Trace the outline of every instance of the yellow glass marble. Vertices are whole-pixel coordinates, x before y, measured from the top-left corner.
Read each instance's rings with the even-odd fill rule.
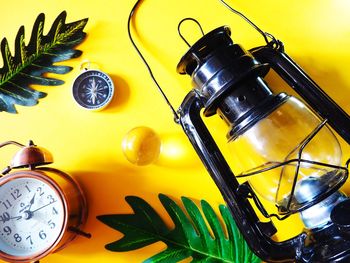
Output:
[[[161,145],[161,141],[157,133],[154,132],[151,128],[142,126],[134,128],[127,133],[123,139],[122,144],[122,149],[125,156],[127,160],[134,164],[142,166],[142,165],[146,165],[150,164],[154,162],[158,159],[160,151]]]

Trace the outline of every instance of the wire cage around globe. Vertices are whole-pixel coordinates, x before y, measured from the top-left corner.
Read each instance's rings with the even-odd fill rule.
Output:
[[[348,168],[341,166],[342,153],[338,140],[327,125],[327,120],[322,121],[310,110],[296,98],[290,97],[286,102],[264,119],[257,123],[246,132],[234,140],[228,142],[235,154],[236,159],[240,161],[242,172],[235,177],[241,178],[246,177],[253,190],[268,201],[274,202],[280,215],[286,215],[302,211],[320,202],[338,190],[346,180],[348,175]],[[245,151],[236,151],[244,147]]]

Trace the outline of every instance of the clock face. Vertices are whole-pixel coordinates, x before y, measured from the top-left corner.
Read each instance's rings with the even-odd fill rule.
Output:
[[[87,109],[95,110],[104,108],[111,100],[113,96],[114,90],[114,86],[112,81],[110,77],[104,73],[100,71],[96,70],[86,70],[77,77],[73,84],[73,96],[76,102],[81,106]]]
[[[26,178],[21,177],[8,181],[0,186],[0,250],[8,255],[24,257],[28,257],[42,253],[49,249],[57,240],[60,236],[65,222],[65,210],[60,196],[54,188],[44,181],[30,177]]]

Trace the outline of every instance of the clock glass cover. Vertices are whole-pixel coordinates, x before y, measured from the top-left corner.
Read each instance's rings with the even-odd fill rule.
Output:
[[[27,178],[17,178],[9,181],[0,187],[0,247],[1,251],[9,255],[24,257],[29,257],[43,253],[53,246],[59,238],[62,232],[65,222],[65,208],[60,196],[53,186],[44,181],[34,178],[29,177]]]

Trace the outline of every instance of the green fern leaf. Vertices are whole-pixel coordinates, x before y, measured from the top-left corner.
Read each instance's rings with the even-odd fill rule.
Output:
[[[45,97],[46,93],[35,90],[29,86],[33,84],[44,85],[60,85],[64,83],[62,80],[48,77],[44,74],[49,73],[64,74],[72,70],[72,67],[54,65],[54,63],[59,62],[78,57],[83,53],[79,50],[73,48],[83,41],[86,35],[83,31],[88,19],[84,19],[74,22],[66,24],[65,21],[67,15],[64,10],[56,19],[52,25],[47,35],[43,35],[45,16],[44,14],[40,14],[35,21],[28,46],[25,45],[25,35],[24,26],[21,26],[16,36],[15,43],[15,55],[12,56],[7,39],[5,38],[1,41],[0,48],[3,60],[3,66],[0,70],[0,111],[6,111],[12,113],[16,113],[15,104],[26,106],[32,106],[38,103],[39,99]]]
[[[100,221],[114,229],[123,233],[125,235],[121,239],[106,245],[106,249],[117,252],[128,251],[144,247],[159,241],[163,242],[167,245],[166,249],[144,261],[146,263],[162,263],[177,262],[187,258],[192,257],[192,262],[197,263],[215,263],[220,262],[245,263],[257,263],[262,261],[253,254],[240,234],[230,213],[227,207],[222,204],[219,208],[225,227],[223,228],[219,219],[210,205],[205,201],[201,200],[201,206],[204,216],[194,202],[185,197],[182,197],[182,202],[188,215],[171,199],[165,195],[160,194],[159,199],[173,221],[175,226],[173,229],[169,229],[161,218],[153,208],[145,201],[139,197],[131,196],[126,197],[126,200],[134,211],[134,214],[122,214],[102,215],[97,217]]]

